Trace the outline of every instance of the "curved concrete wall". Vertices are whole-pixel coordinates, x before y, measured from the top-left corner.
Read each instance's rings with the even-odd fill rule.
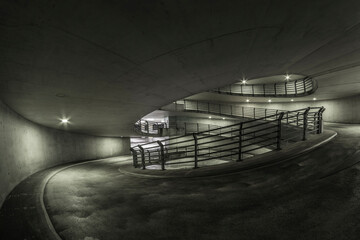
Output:
[[[323,116],[325,121],[329,122],[346,123],[360,123],[360,95],[352,96],[352,97],[337,99],[322,101],[300,102],[296,102],[296,98],[294,98],[295,102],[287,103],[249,103],[242,106],[257,107],[268,108],[288,110],[294,110],[304,108],[309,106],[312,107],[324,106],[326,109]]]
[[[25,119],[16,113],[0,101],[0,184],[0,205],[1,207],[6,197],[13,188],[20,182],[30,175],[40,170],[53,166],[73,161],[110,157],[129,153],[130,143],[129,138],[114,138],[98,137],[80,134],[76,134],[49,128],[38,125]]]

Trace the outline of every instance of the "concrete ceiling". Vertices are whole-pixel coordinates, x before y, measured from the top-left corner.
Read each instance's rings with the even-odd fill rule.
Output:
[[[359,92],[360,40],[360,2],[355,0],[340,1],[336,0],[313,1],[293,0],[204,1],[185,0],[181,1],[100,1],[48,0],[26,1],[0,0],[0,94],[3,101],[20,114],[33,121],[48,127],[59,128],[59,117],[70,117],[71,124],[66,130],[102,136],[113,136],[130,135],[133,123],[143,116],[173,101],[213,88],[236,82],[243,76],[251,79],[287,73],[316,76],[325,83],[329,74],[341,73],[336,79],[338,87],[345,80],[353,94]],[[325,89],[323,95],[330,93]]]

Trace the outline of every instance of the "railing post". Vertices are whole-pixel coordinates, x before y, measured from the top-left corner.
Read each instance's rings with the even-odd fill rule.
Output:
[[[297,125],[298,127],[299,125],[299,113],[301,112],[297,112],[297,118],[296,116],[297,121],[296,119]]]
[[[133,159],[133,165],[136,169],[138,167],[137,152],[134,148],[130,148],[131,153],[132,151]]]
[[[295,96],[297,96],[297,80],[295,80],[294,84],[295,92]]]
[[[240,162],[238,161],[242,161],[242,133],[243,123],[240,123],[239,130],[239,139],[238,143],[239,145],[238,156],[238,160],[236,161]]]
[[[255,96],[254,89],[254,85],[252,85],[252,95]]]
[[[233,116],[232,104],[231,106],[230,104],[230,115]]]
[[[303,139],[301,140],[305,141],[306,139],[306,132],[308,124],[308,112],[310,111],[310,107],[309,107],[305,110],[303,118]]]
[[[265,84],[263,84],[263,88],[264,98],[266,96],[265,89]]]
[[[165,160],[164,149],[164,145],[160,142],[162,141],[157,141],[157,142],[160,147],[160,153],[161,169],[164,170],[165,170]]]
[[[276,96],[277,95],[276,88],[277,84],[275,82],[274,87],[274,95]]]
[[[148,160],[150,164],[152,164],[151,159],[151,154],[149,150],[147,150],[148,156]]]
[[[288,82],[285,82],[285,86],[284,84],[285,88],[285,95],[287,95],[287,86]]]
[[[187,126],[185,121],[184,123],[184,128],[185,136],[187,133]]]
[[[281,122],[284,115],[284,112],[281,112],[278,119],[277,118],[278,122],[278,127],[277,142],[277,150],[281,150],[281,137],[282,125],[281,123],[283,122]]]
[[[267,109],[265,107],[265,121],[267,117]]]
[[[198,168],[198,141],[197,137],[195,133],[193,133],[194,143],[194,148],[195,146],[194,153],[194,167],[195,169]]]
[[[244,107],[242,107],[242,116],[244,119]]]
[[[198,113],[199,110],[198,101],[196,101],[197,111]]]
[[[145,155],[144,148],[142,146],[138,145],[139,148],[141,153],[141,157],[142,169],[145,170],[146,169],[145,164]]]
[[[323,119],[322,115],[325,110],[325,108],[323,107],[321,107],[318,113],[318,127],[317,134],[321,134],[323,131]]]
[[[256,115],[255,110],[256,112],[255,108],[256,107],[253,108],[254,120],[256,117]]]

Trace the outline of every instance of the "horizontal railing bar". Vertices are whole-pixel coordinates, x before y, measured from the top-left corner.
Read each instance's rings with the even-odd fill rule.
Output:
[[[278,133],[278,131],[272,131],[274,132],[267,133],[257,136],[247,139],[243,139],[242,141],[248,141],[253,139],[260,138],[263,136],[266,136],[274,133]]]
[[[272,126],[260,129],[258,129],[254,131],[250,132],[245,132],[247,133],[242,134],[242,136],[246,136],[247,135],[252,134],[266,130],[274,128],[278,127],[276,126],[278,125],[274,125]]]
[[[208,150],[210,148],[215,148],[213,149],[217,148],[230,145],[237,144],[238,146],[238,142],[230,142],[232,143],[227,143],[215,146],[205,148],[201,148],[197,150],[206,150],[204,149]]]
[[[198,143],[198,146],[211,143],[220,141],[224,141],[238,137],[240,136],[238,135],[234,135],[236,136],[232,136],[221,139],[217,139],[209,142]]]
[[[220,150],[218,150],[211,153],[216,153],[223,152],[231,150],[238,149],[238,147],[233,147],[235,148],[231,148]],[[201,156],[206,155],[208,154],[198,154],[198,156]]]

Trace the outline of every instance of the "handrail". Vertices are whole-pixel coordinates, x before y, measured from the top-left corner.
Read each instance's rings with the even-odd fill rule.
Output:
[[[309,77],[305,77],[305,78],[292,81],[288,81],[279,83],[263,84],[255,84],[245,83],[247,84],[235,83],[230,85],[208,91],[211,92],[222,94],[242,96],[251,96],[274,97],[299,97],[309,95],[313,93],[317,90],[318,86],[316,80]]]
[[[271,115],[275,115],[282,111],[287,111],[285,110],[274,109],[268,108],[260,108],[250,107],[232,104],[228,104],[214,103],[205,101],[191,100],[180,100],[162,107],[161,110],[172,111],[190,112],[205,113],[222,116],[222,117],[241,118],[241,119],[248,118],[253,118],[253,119],[265,117],[270,117]]]
[[[196,133],[179,137],[170,138],[156,142],[146,143],[132,148],[134,167],[139,166],[138,159],[140,159],[142,169],[146,169],[145,150],[148,154],[149,164],[160,163],[164,171],[165,165],[186,163],[193,162],[196,169],[199,161],[206,161],[217,158],[220,159],[236,156],[236,161],[242,161],[244,156],[257,150],[263,148],[270,150],[281,149],[282,143],[292,141],[296,138],[299,140],[306,140],[308,133],[315,133],[320,134],[322,131],[322,113],[326,110],[322,107],[316,108],[308,108],[284,112],[277,112],[276,114],[243,122]],[[319,110],[314,112],[309,116],[310,110]],[[296,120],[289,121],[289,118]],[[220,131],[224,129],[229,129],[225,131]]]

